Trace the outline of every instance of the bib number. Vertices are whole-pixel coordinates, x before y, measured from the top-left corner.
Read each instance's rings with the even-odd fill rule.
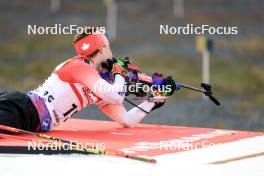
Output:
[[[68,116],[70,113],[72,116],[74,113],[76,113],[77,111],[76,109],[77,109],[77,105],[76,104],[72,104],[72,108],[68,110],[67,112],[64,113],[63,115],[64,115],[64,117]],[[76,110],[76,111],[75,111]],[[73,113],[72,112],[73,112]],[[72,114],[71,114],[72,113]]]

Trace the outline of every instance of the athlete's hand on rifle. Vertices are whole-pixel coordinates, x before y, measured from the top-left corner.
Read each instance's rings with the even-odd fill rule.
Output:
[[[170,96],[174,94],[174,92],[180,89],[180,86],[177,84],[175,82],[172,78],[171,76],[165,77],[163,77],[163,75],[158,73],[154,73],[152,76],[152,84],[153,88],[156,88],[158,90],[162,90],[162,92],[161,92],[163,96]]]
[[[177,84],[175,82],[172,78],[171,76],[165,77],[163,77],[163,75],[158,73],[154,73],[152,76],[152,84],[153,88],[157,89],[159,93],[161,89],[162,96],[170,96],[174,94],[175,92],[176,91],[180,89],[180,86]],[[151,111],[152,111],[161,107],[165,104],[165,99],[160,99],[160,101],[155,102],[155,106],[153,107]],[[153,99],[157,98],[158,99],[161,97],[153,95],[149,97],[152,97]]]

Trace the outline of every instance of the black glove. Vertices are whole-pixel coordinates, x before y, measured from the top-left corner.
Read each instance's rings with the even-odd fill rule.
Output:
[[[173,77],[169,76],[165,78],[164,79],[164,84],[165,86],[169,85],[170,87],[170,91],[166,91],[162,94],[165,96],[169,96],[173,95],[176,90],[178,90],[177,86],[176,88],[176,84],[175,81],[171,78]]]
[[[151,109],[151,111],[155,110],[161,107],[165,104],[165,100],[164,102],[155,102],[155,106]]]

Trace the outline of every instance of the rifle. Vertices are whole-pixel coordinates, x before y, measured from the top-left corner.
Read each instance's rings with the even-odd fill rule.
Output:
[[[129,57],[125,57],[124,59],[114,59],[114,63],[115,62],[119,64],[128,71],[126,80],[130,85],[139,83],[145,85],[151,86],[152,84],[152,76],[150,76],[142,72],[140,67],[132,64]],[[206,96],[215,104],[219,106],[220,104],[220,102],[213,96],[212,87],[210,84],[202,83],[201,82],[201,86],[203,89],[198,88],[185,84],[177,82],[176,81],[176,86],[179,90],[179,88],[184,88],[202,93]],[[126,94],[126,95],[133,94],[141,98],[135,98],[138,100],[143,100],[147,99],[147,100],[151,101],[151,98],[147,96],[147,94],[141,91],[137,92],[131,92],[127,91]],[[106,66],[104,62],[102,65],[102,67],[107,68],[107,64]]]

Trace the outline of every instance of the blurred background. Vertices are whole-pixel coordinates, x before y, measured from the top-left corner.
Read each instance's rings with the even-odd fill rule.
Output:
[[[210,82],[213,86],[215,96],[221,101],[222,106],[218,107],[209,101],[205,101],[199,93],[181,89],[172,97],[168,100],[164,107],[152,113],[149,118],[144,119],[144,123],[164,124],[246,130],[264,131],[264,45],[264,1],[260,0],[135,0],[124,0],[115,2],[92,0],[48,0],[44,1],[26,0],[0,0],[0,90],[18,90],[24,92],[35,88],[47,78],[56,65],[75,55],[72,42],[74,35],[27,35],[27,25],[53,26],[55,24],[69,25],[74,24],[81,26],[107,26],[107,16],[116,12],[116,37],[114,31],[110,32],[113,38],[112,49],[115,56],[130,56],[134,64],[141,66],[146,73],[158,72],[173,76],[176,81],[195,86],[199,86],[202,81],[202,54],[196,51],[195,43],[196,35],[159,35],[159,28],[160,24],[175,26],[184,26],[188,24],[200,25],[205,24],[217,26],[238,26],[239,35],[212,35],[208,36],[214,41],[214,49],[210,56]],[[90,106],[76,116],[80,118],[108,120],[95,106]]]

